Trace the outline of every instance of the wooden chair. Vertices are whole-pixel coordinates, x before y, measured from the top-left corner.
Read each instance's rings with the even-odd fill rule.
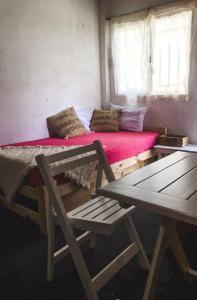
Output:
[[[49,197],[47,213],[48,241],[48,280],[53,280],[54,264],[69,252],[72,256],[74,262],[87,296],[88,300],[98,300],[98,292],[112,276],[122,268],[133,256],[137,255],[143,268],[149,270],[149,263],[137,232],[131,218],[131,214],[135,207],[125,208],[120,207],[118,201],[100,196],[98,196],[70,212],[66,213],[60,196],[58,192],[58,188],[52,176],[62,173],[65,170],[72,169],[94,161],[98,161],[97,169],[96,187],[100,187],[102,182],[102,176],[104,171],[106,177],[109,182],[116,180],[110,166],[107,161],[102,145],[99,141],[95,141],[93,144],[76,148],[71,150],[48,156],[40,155],[35,157],[47,189]],[[108,265],[93,278],[91,278],[79,246],[85,240],[91,238],[91,246],[94,246],[95,237],[95,233],[110,234],[120,222],[124,225],[132,243]],[[67,245],[55,252],[54,246],[55,234],[55,223],[53,210],[56,215],[63,232]],[[81,229],[87,231],[76,239],[73,228]],[[63,161],[61,164],[52,165],[53,163]],[[80,154],[86,154],[87,156],[80,158]],[[64,160],[72,157],[72,161],[66,161]]]

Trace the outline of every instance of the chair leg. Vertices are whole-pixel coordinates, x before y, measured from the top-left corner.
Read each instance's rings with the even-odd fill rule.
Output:
[[[47,225],[48,243],[48,249],[47,268],[47,279],[48,281],[52,281],[54,278],[54,261],[55,243],[55,223],[54,216],[52,210],[51,204],[47,200],[46,207]]]
[[[131,241],[136,241],[138,245],[139,249],[139,251],[137,255],[138,257],[139,262],[143,269],[148,270],[150,269],[150,264],[145,252],[144,248],[141,241],[134,224],[132,219],[130,215],[125,222],[125,225],[129,236]]]
[[[48,281],[52,281],[54,278],[54,261],[55,243],[55,223],[53,220],[51,226],[51,232],[49,237],[48,235],[48,256],[47,273],[47,279]]]
[[[88,300],[99,300],[96,289],[95,288],[91,278],[85,261],[81,252],[81,250],[72,229],[67,227],[66,224],[62,223],[61,225],[64,235],[66,241],[69,247],[71,256],[72,256],[74,262],[83,286]],[[66,219],[65,222],[66,223]]]
[[[97,236],[96,232],[92,237],[90,241],[90,248],[93,249],[94,249],[96,245]]]

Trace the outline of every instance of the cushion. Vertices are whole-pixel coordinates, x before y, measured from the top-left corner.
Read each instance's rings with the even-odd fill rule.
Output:
[[[104,132],[109,131],[119,131],[118,122],[119,115],[116,111],[106,110],[94,110],[91,122],[91,130],[96,131]]]
[[[47,119],[47,123],[50,137],[56,136],[62,138],[71,138],[69,137],[79,136],[86,133],[88,131],[87,130],[81,121],[78,117],[73,107],[64,110],[48,118]]]
[[[85,108],[81,108],[76,110],[76,112],[79,118],[82,122],[88,131],[89,129],[90,131],[90,124],[93,112],[93,108],[91,107],[87,107]]]
[[[142,132],[143,128],[143,123],[145,114],[147,110],[146,108],[136,108],[138,109],[128,110],[122,110],[120,114],[119,121],[119,126],[120,130],[125,130],[138,132]]]
[[[123,105],[119,104],[121,105],[110,103],[110,109],[113,110],[120,111],[124,110],[125,111],[129,110],[129,111],[137,109],[139,109],[139,106],[130,104],[126,105]]]

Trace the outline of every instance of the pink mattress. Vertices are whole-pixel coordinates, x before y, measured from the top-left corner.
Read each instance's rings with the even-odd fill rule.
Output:
[[[58,146],[81,145],[86,145],[91,143],[95,140],[99,140],[102,142],[106,154],[110,164],[135,156],[151,148],[157,143],[158,133],[149,131],[140,133],[132,132],[121,131],[119,132],[92,132],[81,136],[68,139],[52,138],[48,138],[37,140],[25,142],[14,144],[14,146]],[[34,187],[42,185],[42,181],[37,167],[27,176],[26,183]],[[61,177],[57,182],[62,183]]]

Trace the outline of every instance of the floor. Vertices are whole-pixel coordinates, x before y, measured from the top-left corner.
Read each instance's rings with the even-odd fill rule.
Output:
[[[0,207],[0,299],[3,300],[40,300],[85,300],[86,298],[72,260],[70,256],[56,266],[56,279],[51,283],[46,282],[46,261],[47,239],[39,233],[38,227],[30,221],[20,217]],[[135,258],[115,276],[99,293],[100,300],[141,300],[147,273],[140,269],[138,262]],[[156,300],[197,300],[197,281],[193,280],[190,284],[185,282],[170,252],[165,257],[156,292]],[[120,227],[112,236],[108,237],[99,236],[95,250],[90,250],[87,244],[82,248],[89,267],[93,275],[128,244],[128,240],[126,232]],[[144,244],[148,255],[151,259],[158,229],[157,220],[155,216],[149,213],[142,211],[138,211],[134,216],[135,222]],[[190,262],[197,270],[197,233],[191,233],[184,242]],[[63,238],[60,230],[57,228],[57,245],[63,244]]]

